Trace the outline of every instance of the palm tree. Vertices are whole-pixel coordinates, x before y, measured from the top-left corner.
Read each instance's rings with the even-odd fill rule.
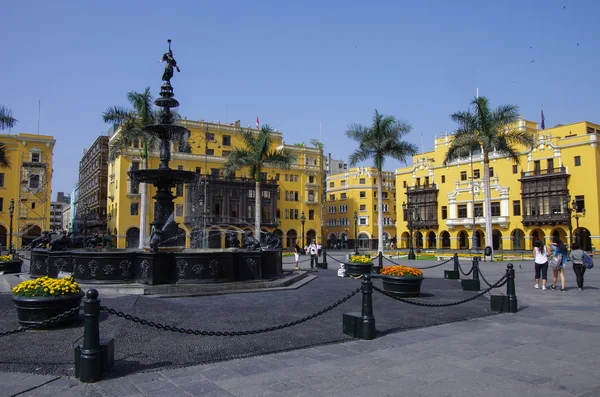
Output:
[[[0,104],[0,130],[3,130],[7,128],[12,128],[18,121],[12,115],[12,111],[4,106]],[[4,143],[0,143],[0,168],[11,168],[10,159],[9,161],[8,156],[7,149]]]
[[[255,181],[255,238],[260,241],[260,226],[261,218],[260,214],[261,204],[261,193],[260,189],[261,173],[264,167],[268,165],[286,170],[290,169],[295,157],[289,149],[285,148],[275,150],[271,149],[274,131],[268,125],[264,125],[258,133],[248,130],[242,130],[241,133],[246,148],[233,148],[228,157],[224,166],[224,176],[235,176],[235,171],[245,167],[249,168],[249,174],[252,175]]]
[[[493,260],[492,221],[491,209],[490,174],[489,175],[490,152],[495,152],[499,155],[511,158],[517,165],[521,161],[515,146],[520,145],[530,148],[534,143],[534,136],[516,124],[519,119],[518,107],[514,105],[501,105],[495,110],[490,109],[489,102],[486,97],[476,97],[471,102],[474,111],[469,110],[452,114],[451,119],[459,124],[455,133],[454,138],[446,155],[445,164],[460,157],[465,157],[472,154],[473,148],[480,147],[483,153],[484,167],[484,199],[485,233],[486,245],[492,248],[491,260]]]
[[[358,142],[359,146],[350,156],[349,160],[350,166],[356,166],[358,163],[372,158],[377,171],[378,207],[378,250],[379,254],[383,253],[384,246],[383,241],[383,228],[382,193],[383,181],[382,172],[385,159],[388,156],[406,163],[408,156],[412,156],[418,153],[418,149],[416,145],[402,140],[401,138],[410,132],[412,128],[407,122],[397,120],[392,116],[385,116],[379,113],[376,109],[374,114],[373,123],[369,128],[358,124],[351,124],[346,132],[346,136]]]
[[[153,124],[156,120],[157,115],[153,107],[153,98],[150,92],[150,88],[148,86],[143,93],[131,92],[127,93],[127,99],[132,104],[132,109],[127,109],[120,106],[114,106],[106,110],[103,114],[103,120],[108,123],[120,124],[120,133],[111,143],[109,149],[109,161],[113,161],[129,148],[137,141],[141,143],[141,151],[140,155],[142,159],[141,169],[146,169],[148,166],[148,152],[156,147],[158,139],[155,136],[144,131],[143,127],[147,125]],[[139,248],[142,249],[146,240],[146,213],[148,197],[146,183],[140,183],[140,227]]]
[[[325,234],[324,209],[326,201],[326,190],[325,186],[326,180],[326,171],[324,165],[324,144],[319,140],[312,138],[309,143],[320,151],[320,165],[322,173],[322,178],[321,189],[322,193],[321,197],[322,203],[320,210],[321,222],[322,223],[321,230],[322,240],[321,242],[323,246],[323,252],[325,252],[327,244],[327,237]],[[325,258],[325,254],[323,257]]]

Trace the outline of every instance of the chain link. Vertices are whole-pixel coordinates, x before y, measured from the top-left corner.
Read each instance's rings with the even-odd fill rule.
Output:
[[[460,301],[447,303],[427,303],[410,300],[396,296],[389,292],[383,290],[373,285],[374,290],[381,293],[386,296],[399,301],[409,304],[425,307],[446,307],[458,305],[474,300],[482,296],[490,291],[495,288],[501,287],[508,280],[505,280],[507,276],[505,274],[497,283],[485,290],[473,296]],[[504,281],[504,283],[500,282]]]
[[[434,265],[423,267],[414,267],[417,269],[424,270],[438,267],[453,261],[453,258],[450,258],[450,259]],[[395,265],[402,265],[399,263],[397,263],[388,258],[384,256],[383,258],[392,263]]]
[[[481,268],[479,268],[479,276],[482,281],[483,281],[486,285],[491,286],[493,285],[491,284],[486,280],[481,271]]]
[[[52,324],[70,316],[79,311],[80,307],[78,306],[51,318],[42,321],[41,323],[37,324],[26,325],[14,330],[4,332],[0,332],[0,337],[6,336],[23,332],[30,330],[38,329]]]
[[[460,267],[460,262],[458,262],[458,268],[461,273],[466,277],[470,275],[473,271],[474,267],[471,267],[471,270],[467,273],[466,273],[463,271],[461,265]]]
[[[351,293],[330,306],[324,309],[303,318],[280,325],[265,328],[242,331],[209,331],[180,328],[175,326],[171,326],[153,322],[103,306],[100,309],[129,321],[161,330],[191,335],[212,336],[241,336],[259,334],[279,330],[300,324],[317,317],[330,311],[348,300],[361,291],[362,287],[359,287]]]

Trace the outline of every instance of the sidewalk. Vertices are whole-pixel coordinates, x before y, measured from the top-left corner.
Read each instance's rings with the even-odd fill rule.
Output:
[[[597,339],[600,333],[600,273],[594,268],[586,274],[586,284],[590,286],[582,292],[576,291],[573,270],[567,269],[567,292],[533,289],[533,265],[529,262],[515,263],[520,312],[513,314],[501,314],[478,319],[389,334],[370,341],[357,340],[276,354],[162,371],[138,373],[119,378],[110,378],[94,384],[82,384],[73,378],[12,373],[0,373],[0,396],[201,396],[409,396],[413,397],[444,396],[557,396],[600,397],[597,361],[600,349]],[[506,264],[481,263],[481,271],[488,280],[496,280],[505,272]],[[424,271],[426,276],[440,278],[443,271],[438,268]],[[414,262],[415,267],[431,265],[432,261]],[[337,264],[330,263],[328,271],[335,271]],[[460,260],[466,271],[469,262]],[[374,307],[376,320],[379,308]]]

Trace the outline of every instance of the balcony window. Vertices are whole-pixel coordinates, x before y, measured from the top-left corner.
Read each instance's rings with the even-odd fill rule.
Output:
[[[39,188],[40,184],[40,175],[36,174],[32,174],[29,178],[29,188],[34,189],[35,189]]]
[[[176,212],[175,215],[180,217],[183,216],[183,205],[181,204],[176,204],[175,211]]]
[[[441,215],[442,219],[447,219],[448,215],[448,213],[447,206],[442,206],[441,209]]]
[[[483,204],[481,203],[478,203],[474,204],[474,215],[475,217],[479,217],[483,216],[484,213],[483,208]]]
[[[515,200],[514,202],[513,200],[513,215],[516,216],[520,216],[521,214],[521,203],[519,200]]]
[[[359,184],[363,185],[366,184],[366,179],[364,178],[360,178],[359,180]]]
[[[518,167],[517,165],[513,165],[512,168],[512,172],[513,174],[517,174],[518,172]]]
[[[309,176],[309,180],[308,182],[312,184],[315,183],[315,177],[313,176]]]
[[[463,205],[458,205],[458,218],[467,218],[467,205],[465,204],[461,204]]]
[[[491,215],[494,216],[501,216],[501,209],[500,202],[492,202],[491,205]]]

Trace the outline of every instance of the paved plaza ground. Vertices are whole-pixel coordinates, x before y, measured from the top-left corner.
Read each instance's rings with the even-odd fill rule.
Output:
[[[360,295],[318,318],[294,327],[266,334],[233,338],[184,336],[146,328],[112,316],[104,316],[100,333],[114,336],[117,363],[109,378],[97,383],[85,385],[72,378],[72,346],[81,337],[82,328],[78,326],[58,331],[33,331],[0,339],[0,396],[247,396],[274,395],[297,396],[344,395],[395,396],[600,396],[600,380],[597,376],[597,357],[600,352],[596,338],[600,332],[600,277],[596,268],[587,273],[588,287],[582,292],[576,291],[572,269],[567,270],[568,292],[534,290],[532,279],[532,263],[515,261],[519,313],[490,315],[489,298],[485,296],[467,304],[441,309],[421,308],[394,301],[378,294],[373,295],[378,337],[372,341],[353,340],[342,333],[342,313],[360,311]],[[103,304],[148,319],[188,328],[212,330],[243,330],[279,324],[298,319],[330,305],[359,286],[361,281],[336,277],[337,266],[330,260],[330,269],[318,271],[318,277],[298,289],[202,297],[156,298],[127,296],[103,298]],[[429,294],[420,300],[430,302],[449,302],[463,299],[475,293],[461,291],[458,281],[442,280],[443,270],[452,268],[448,265],[425,271],[423,290]],[[0,331],[14,329],[17,324],[6,291],[0,295]],[[482,272],[490,282],[504,275],[506,263],[481,263]],[[410,263],[420,267],[436,264],[430,260]]]

